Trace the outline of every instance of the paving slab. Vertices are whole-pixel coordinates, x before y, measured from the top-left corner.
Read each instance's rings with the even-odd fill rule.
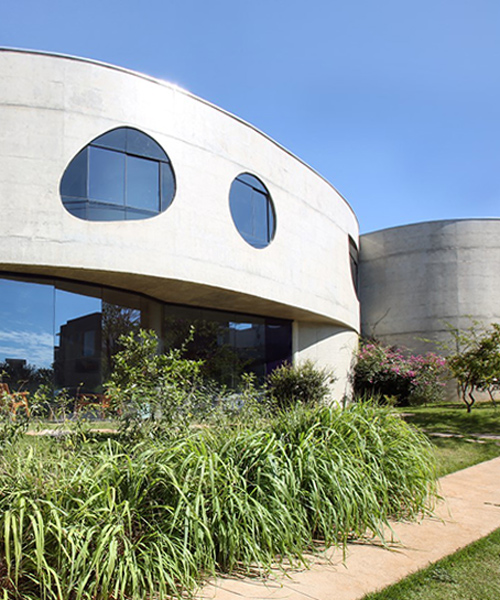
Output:
[[[434,515],[415,523],[392,523],[392,540],[387,546],[369,540],[348,544],[345,560],[341,549],[329,549],[311,558],[310,569],[275,570],[268,577],[219,577],[208,582],[199,592],[198,598],[208,600],[358,600],[368,593],[381,589],[483,537],[500,527],[500,457],[452,474],[440,479],[440,494],[442,498],[437,504]]]

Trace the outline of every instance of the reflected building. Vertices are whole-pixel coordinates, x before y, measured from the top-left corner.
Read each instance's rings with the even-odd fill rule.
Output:
[[[56,387],[60,389],[64,388],[72,392],[79,390],[97,393],[101,391],[102,377],[102,338],[101,334],[102,328],[102,313],[92,313],[69,321],[61,327],[58,334],[60,344],[54,348],[54,370]]]

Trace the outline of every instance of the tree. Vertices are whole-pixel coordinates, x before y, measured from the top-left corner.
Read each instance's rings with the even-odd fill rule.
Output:
[[[478,330],[478,324],[476,323],[465,331],[450,327],[450,332],[455,343],[456,351],[448,356],[447,362],[452,375],[457,381],[461,397],[467,408],[467,412],[471,412],[472,408],[476,401],[475,392],[487,392],[492,402],[496,406],[492,392],[500,386],[500,323],[493,323],[484,331]]]

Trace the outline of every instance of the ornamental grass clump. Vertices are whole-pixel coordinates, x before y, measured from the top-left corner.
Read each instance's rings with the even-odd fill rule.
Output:
[[[0,461],[0,586],[6,599],[96,600],[169,598],[192,591],[200,580],[219,571],[267,569],[280,560],[301,561],[317,540],[342,545],[350,538],[372,533],[380,536],[390,517],[414,517],[427,510],[435,490],[433,456],[426,439],[385,408],[360,403],[343,410],[328,405],[311,409],[300,405],[254,426],[248,421],[233,428],[227,425],[181,429],[168,437],[144,439],[139,443],[85,441],[76,449],[55,439],[6,446]]]

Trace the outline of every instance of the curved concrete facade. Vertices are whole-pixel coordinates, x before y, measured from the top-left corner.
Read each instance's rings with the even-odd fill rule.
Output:
[[[470,326],[472,318],[487,325],[493,321],[500,321],[500,280],[498,271],[500,263],[500,219],[469,219],[420,223],[378,231],[360,237],[360,293],[362,324],[362,333],[366,336],[374,335],[386,343],[401,345],[418,352],[436,350],[435,344],[427,343],[421,339],[449,341],[446,322],[460,328]]]
[[[359,305],[350,274],[348,237],[358,240],[358,223],[350,207],[332,186],[302,162],[253,127],[226,112],[167,83],[118,68],[77,58],[13,50],[0,50],[0,194],[0,271],[43,275],[105,285],[144,294],[162,301],[294,320],[294,359],[312,358],[320,364],[333,366],[339,380],[335,393],[339,396],[345,392],[346,376],[359,328]],[[133,127],[149,135],[167,152],[176,176],[176,194],[172,205],[163,213],[143,221],[91,222],[73,217],[63,206],[59,191],[62,174],[75,155],[95,138],[117,127]],[[229,207],[229,191],[232,181],[244,171],[259,177],[271,194],[276,213],[276,234],[269,247],[255,249],[244,241],[234,226]]]

